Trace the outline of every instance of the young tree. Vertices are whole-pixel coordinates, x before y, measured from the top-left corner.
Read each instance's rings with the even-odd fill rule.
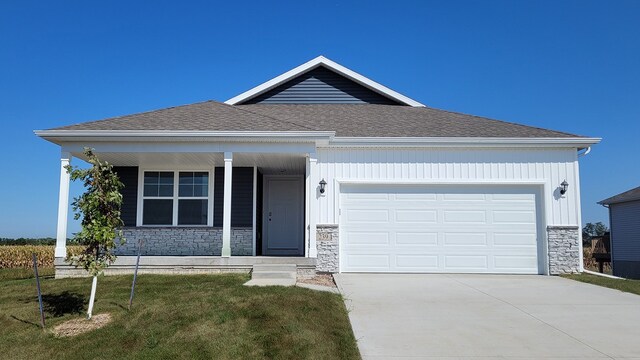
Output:
[[[71,180],[82,180],[86,191],[72,202],[75,220],[82,218],[81,225],[81,231],[74,235],[74,240],[87,247],[80,255],[74,256],[67,255],[67,261],[77,267],[81,267],[88,271],[93,278],[91,293],[87,317],[91,319],[97,284],[97,276],[103,273],[104,269],[114,262],[116,258],[112,251],[116,246],[116,239],[120,239],[120,243],[125,242],[121,230],[123,223],[120,217],[121,213],[122,196],[120,191],[124,186],[113,169],[112,165],[107,162],[102,163],[90,148],[85,148],[84,153],[91,167],[87,169],[80,169],[70,165],[66,168],[70,175]]]

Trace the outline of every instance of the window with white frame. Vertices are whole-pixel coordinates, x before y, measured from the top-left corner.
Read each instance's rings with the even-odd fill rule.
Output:
[[[166,171],[144,171],[143,194],[142,225],[184,226],[191,225],[207,225],[209,213],[209,172],[203,171],[178,172]]]

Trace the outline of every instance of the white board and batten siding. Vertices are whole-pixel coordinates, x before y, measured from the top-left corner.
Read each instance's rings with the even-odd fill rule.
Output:
[[[578,225],[580,221],[577,154],[575,149],[466,149],[444,148],[421,149],[417,148],[348,148],[328,147],[317,150],[319,176],[327,181],[327,191],[318,201],[318,224],[340,224],[340,261],[344,271],[419,272],[469,272],[546,273],[545,230],[546,225]],[[564,196],[559,195],[557,187],[565,178],[570,187]],[[506,242],[504,234],[511,234]]]

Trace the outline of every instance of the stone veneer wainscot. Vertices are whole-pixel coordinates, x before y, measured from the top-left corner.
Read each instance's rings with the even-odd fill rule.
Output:
[[[549,271],[551,275],[556,275],[574,273],[580,272],[580,230],[578,226],[548,226],[547,230],[549,265]]]
[[[322,272],[335,273],[339,272],[339,231],[337,224],[318,224],[316,227],[317,258],[316,267],[316,272]]]
[[[115,251],[116,255],[138,255],[138,240],[143,239],[142,255],[151,256],[220,256],[222,245],[222,228],[206,227],[124,227],[123,236],[126,240],[125,244],[117,247]],[[251,256],[253,252],[253,232],[251,227],[247,228],[231,228],[231,256]]]

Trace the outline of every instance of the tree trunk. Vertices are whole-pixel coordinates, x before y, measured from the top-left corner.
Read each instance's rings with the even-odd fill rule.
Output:
[[[93,307],[95,299],[95,295],[97,286],[97,276],[93,277],[91,293],[89,303],[88,311],[87,315],[87,319],[91,319],[92,315]]]

